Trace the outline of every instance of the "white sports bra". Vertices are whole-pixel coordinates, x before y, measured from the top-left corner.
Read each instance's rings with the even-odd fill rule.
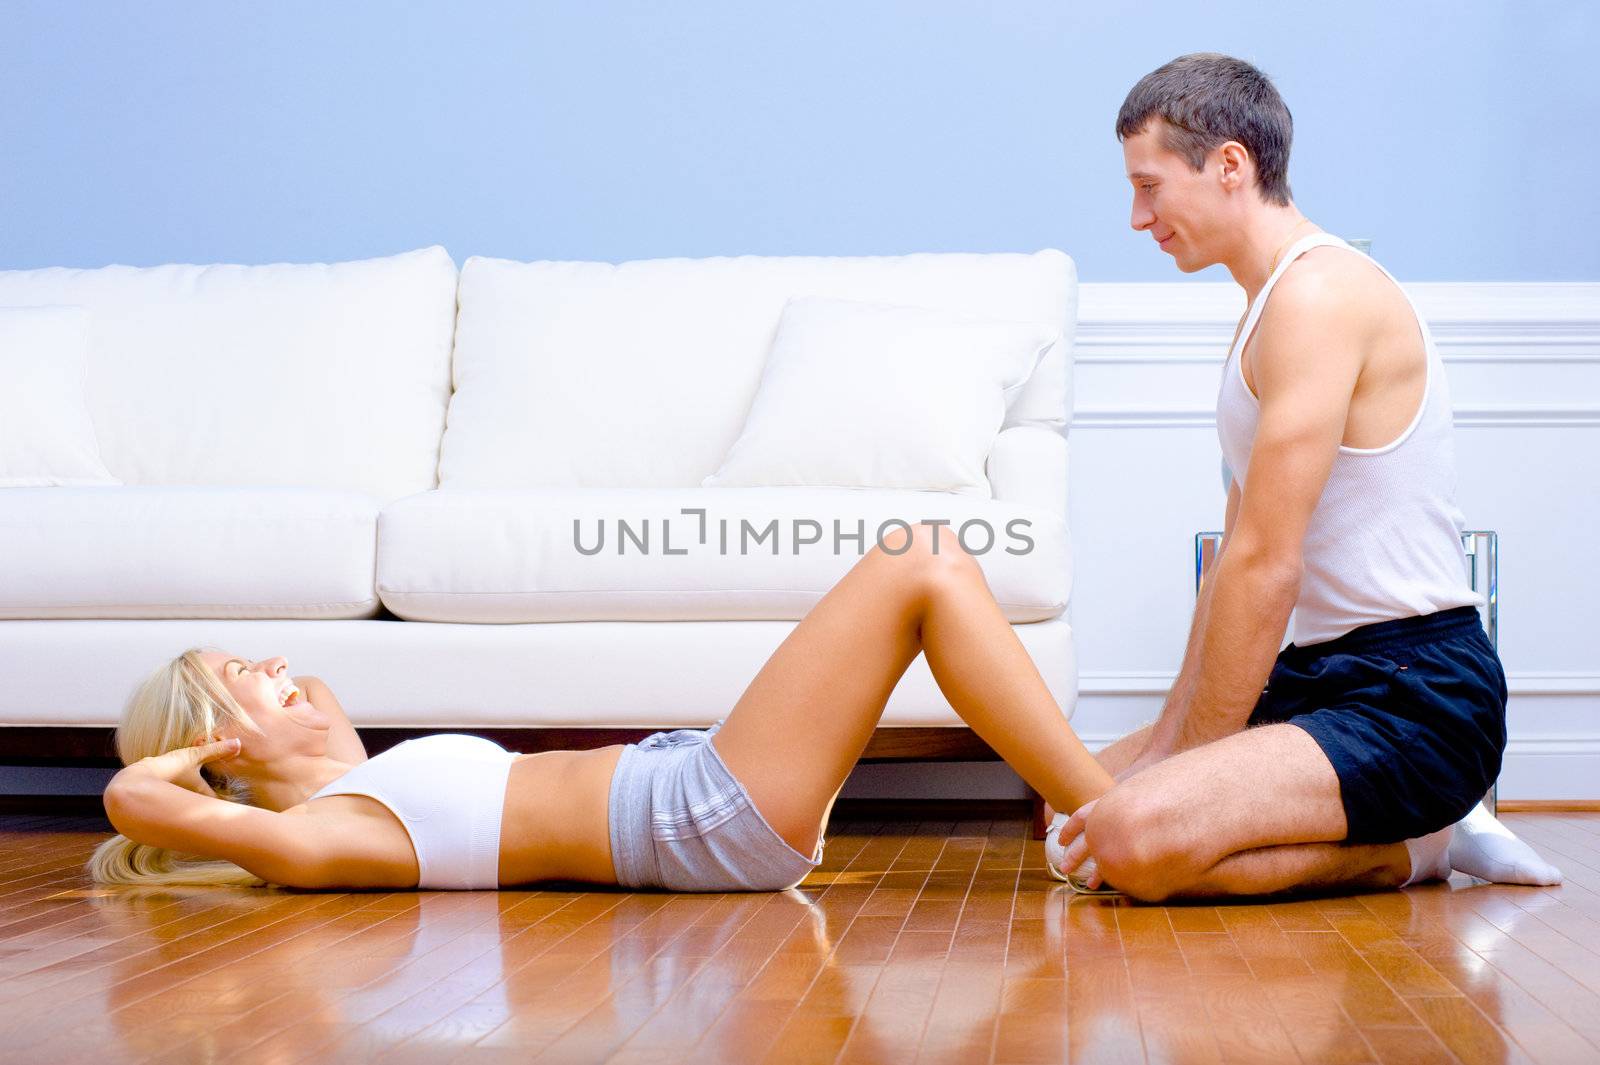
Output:
[[[408,740],[357,765],[312,795],[310,799],[343,794],[365,795],[383,803],[404,825],[417,856],[420,889],[467,890],[498,888],[500,830],[509,770],[516,754],[485,738],[462,734],[439,734]]]

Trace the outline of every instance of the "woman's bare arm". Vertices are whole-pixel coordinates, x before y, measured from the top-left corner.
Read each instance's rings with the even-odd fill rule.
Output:
[[[324,820],[304,812],[289,815],[225,800],[190,789],[175,781],[196,772],[204,762],[233,753],[230,741],[217,741],[142,760],[120,770],[105,789],[104,800],[107,816],[118,832],[134,841],[191,856],[228,860],[269,882],[292,887],[321,888],[332,854],[332,833]]]

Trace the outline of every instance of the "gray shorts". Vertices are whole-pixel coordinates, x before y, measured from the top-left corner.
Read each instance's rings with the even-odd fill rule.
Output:
[[[609,790],[609,834],[616,879],[622,887],[694,892],[767,891],[794,887],[820,863],[823,845],[819,839],[815,858],[808,859],[784,841],[759,813],[743,785],[731,773],[709,740],[721,723],[708,730],[680,730],[658,733],[623,748]]]

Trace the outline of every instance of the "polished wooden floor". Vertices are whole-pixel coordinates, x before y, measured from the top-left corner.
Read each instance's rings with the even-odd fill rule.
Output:
[[[242,1062],[1125,1062],[1600,1062],[1600,814],[1510,814],[1506,820],[1567,873],[1557,889],[1491,887],[1458,877],[1447,887],[1262,905],[1156,907],[1072,896],[1042,875],[1042,845],[1026,838],[1024,819],[892,822],[836,819],[825,866],[799,890],[777,895],[713,896],[544,891],[485,893],[307,894],[220,889],[92,890],[79,868],[107,827],[97,819],[0,816],[0,1061],[25,1063]]]

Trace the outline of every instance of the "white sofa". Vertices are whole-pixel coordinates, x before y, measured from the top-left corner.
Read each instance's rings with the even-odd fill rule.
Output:
[[[1071,579],[1066,510],[1069,355],[1076,294],[1074,267],[1065,254],[917,255],[888,258],[727,258],[610,264],[469,259],[459,272],[442,247],[382,259],[327,265],[109,267],[0,272],[0,307],[70,304],[88,309],[87,400],[104,464],[121,485],[0,488],[0,746],[20,752],[27,730],[112,726],[135,680],[187,645],[212,644],[254,657],[287,654],[293,670],[325,676],[359,726],[407,728],[645,728],[706,725],[723,715],[796,621],[858,559],[857,549],[792,551],[794,519],[872,530],[887,519],[1027,520],[1033,551],[981,555],[987,578],[1066,713],[1075,703],[1076,671],[1066,610]],[[808,293],[1050,323],[1063,335],[1011,404],[985,466],[993,497],[853,488],[700,488],[741,431],[785,300]],[[921,659],[892,695],[885,726],[958,726]],[[722,521],[779,522],[779,553],[711,550]],[[572,538],[626,520],[634,534],[648,523],[654,550],[579,554]]]

